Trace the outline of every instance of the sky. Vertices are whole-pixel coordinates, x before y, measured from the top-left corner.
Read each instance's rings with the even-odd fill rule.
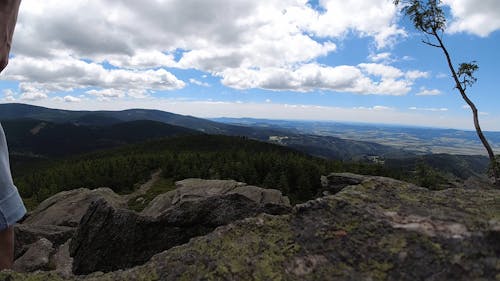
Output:
[[[473,129],[471,113],[455,89],[441,50],[420,43],[424,37],[413,29],[408,19],[401,15],[390,0],[146,0],[142,1],[130,0],[22,0],[9,65],[0,76],[0,103],[18,102],[63,109],[88,110],[140,108],[158,109],[198,117],[246,117],[278,119],[360,122],[465,129]],[[481,124],[484,130],[500,131],[499,101],[497,88],[500,38],[500,0],[441,0],[448,17],[444,39],[455,63],[475,61],[479,64],[478,82],[467,91],[480,110]]]

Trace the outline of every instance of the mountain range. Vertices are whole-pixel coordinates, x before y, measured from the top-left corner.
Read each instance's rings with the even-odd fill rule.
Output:
[[[0,118],[8,139],[13,164],[16,168],[32,165],[33,160],[58,158],[157,139],[190,135],[217,135],[238,136],[285,146],[319,158],[346,161],[359,161],[381,165],[410,177],[423,164],[428,168],[424,174],[429,178],[436,178],[435,182],[445,183],[464,180],[471,176],[477,176],[485,173],[489,162],[485,156],[464,156],[439,153],[432,153],[432,149],[425,149],[407,144],[409,139],[429,147],[434,146],[431,136],[450,141],[443,134],[451,134],[460,135],[460,131],[446,130],[436,130],[428,132],[422,128],[401,128],[400,132],[395,128],[385,126],[340,124],[323,122],[289,121],[250,119],[233,119],[227,118],[210,120],[155,110],[139,109],[132,109],[120,111],[73,111],[47,108],[23,104],[0,104]],[[374,136],[372,142],[365,141],[369,135]],[[447,145],[461,147],[456,143]]]
[[[379,124],[371,124],[339,122],[313,121],[279,120],[244,118],[215,118],[213,121],[242,126],[254,127],[272,129],[277,128],[286,129],[298,133],[338,137],[351,140],[360,140],[377,143],[425,154],[430,153],[444,153],[466,155],[486,155],[484,148],[479,140],[475,131],[469,130],[444,129],[436,128],[415,127]],[[493,148],[500,153],[500,132],[484,132]]]
[[[48,152],[61,155],[115,146],[121,143],[127,143],[161,137],[166,137],[181,134],[192,134],[196,133],[217,134],[233,136],[243,136],[263,141],[267,141],[283,145],[320,157],[333,159],[356,160],[373,155],[399,157],[413,156],[411,152],[376,143],[342,139],[338,137],[321,137],[311,134],[305,134],[286,128],[269,128],[227,124],[190,116],[181,115],[157,110],[133,109],[118,111],[73,111],[47,108],[23,104],[0,104],[0,117],[13,151],[26,150],[38,153]]]

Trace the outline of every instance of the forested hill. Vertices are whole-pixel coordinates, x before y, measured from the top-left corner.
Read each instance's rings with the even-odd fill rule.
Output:
[[[119,111],[78,111],[55,109],[23,104],[11,103],[13,104],[0,104],[0,120],[31,119],[41,120],[56,123],[72,123],[87,126],[105,126],[129,121],[146,120],[156,121],[168,124],[187,128],[211,134],[238,135],[243,135],[261,139],[281,131],[277,129],[271,130],[263,128],[255,128],[226,124],[216,122],[196,117],[176,114],[159,110],[141,109],[131,109]]]
[[[84,139],[92,139],[82,135],[96,131],[85,127],[105,127],[114,126],[120,123],[141,120],[155,121],[174,126],[183,127],[203,133],[236,136],[243,136],[263,141],[269,141],[294,148],[307,153],[323,158],[349,160],[360,160],[367,156],[402,157],[413,156],[410,152],[384,145],[362,141],[346,140],[336,137],[321,137],[308,134],[299,134],[292,130],[277,128],[268,128],[234,125],[215,122],[204,119],[170,113],[157,110],[135,109],[120,111],[72,111],[47,108],[23,104],[0,104],[0,120],[8,127],[8,122],[15,122],[20,119],[33,119],[53,124],[52,129],[52,135],[63,135],[65,131],[55,132],[57,128],[69,127],[74,134],[79,134]],[[94,144],[89,144],[89,146],[101,147],[102,143]],[[70,142],[65,144],[70,151]],[[34,129],[39,124],[32,124]],[[148,127],[144,126],[143,130],[147,131]],[[79,147],[73,151],[81,151]]]
[[[11,153],[17,155],[35,155],[45,157],[57,157],[66,156],[103,149],[110,148],[122,145],[145,141],[151,139],[185,135],[190,135],[201,134],[200,132],[186,128],[167,124],[161,122],[146,120],[133,121],[118,123],[106,126],[85,126],[73,123],[54,123],[40,120],[28,119],[17,119],[15,120],[7,120],[2,122],[8,141]]]
[[[397,176],[380,165],[343,162],[316,158],[285,147],[252,140],[242,137],[236,137],[208,135],[193,135],[152,141],[63,159],[43,161],[34,166],[18,166],[15,170],[15,181],[23,197],[34,205],[60,191],[84,187],[88,188],[109,187],[117,192],[126,193],[135,189],[137,183],[147,180],[153,170],[162,169],[162,178],[174,181],[189,178],[220,179],[232,179],[254,185],[279,189],[296,203],[308,200],[321,193],[320,177],[333,171],[347,171],[367,174]],[[13,166],[16,160],[15,156]]]

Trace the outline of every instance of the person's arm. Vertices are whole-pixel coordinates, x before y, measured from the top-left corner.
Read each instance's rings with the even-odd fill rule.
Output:
[[[24,207],[15,187],[12,183],[8,161],[8,156],[7,147],[2,127],[0,126],[0,217],[0,270],[11,268],[13,264],[14,248],[14,231],[10,220],[17,219],[26,212]],[[13,34],[17,18],[20,2],[22,0],[0,0],[0,73],[7,66],[11,47]]]
[[[0,231],[0,271],[4,269],[8,269],[12,268],[13,264],[14,248],[14,231],[12,226],[6,229],[7,230]]]
[[[0,0],[0,72],[4,70],[8,63],[10,48],[11,50],[12,39],[15,26],[17,19],[18,12],[21,0]]]

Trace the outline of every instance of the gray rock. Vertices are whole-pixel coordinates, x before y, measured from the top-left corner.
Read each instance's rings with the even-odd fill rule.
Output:
[[[76,227],[80,220],[87,210],[88,206],[94,201],[98,199],[103,198],[115,206],[120,207],[125,207],[126,203],[124,199],[108,188],[100,188],[92,190],[82,188],[69,191],[60,192],[44,201],[33,211],[23,223],[24,224],[37,225],[50,225]]]
[[[114,208],[104,200],[99,200],[92,204],[83,218],[75,236],[71,241],[70,252],[74,259],[72,271],[76,274],[86,274],[97,271],[106,272],[130,267],[144,263],[155,254],[175,246],[186,243],[193,237],[204,235],[214,230],[218,226],[227,224],[236,220],[254,216],[260,213],[281,214],[289,212],[292,208],[281,205],[269,204],[259,204],[240,194],[231,194],[227,195],[210,197],[205,199],[189,200],[178,203],[158,217],[143,216],[128,210]]]
[[[263,214],[218,227],[207,235],[190,239],[188,243],[172,248],[155,255],[144,264],[130,269],[68,278],[72,280],[102,281],[121,280],[334,280],[384,280],[393,281],[436,280],[445,281],[498,280],[500,259],[500,189],[478,187],[471,189],[458,188],[434,191],[389,178],[356,176],[353,180],[360,180],[359,184],[350,184],[334,195],[322,197],[294,207],[292,213],[281,215],[271,215]],[[22,274],[0,271],[0,280],[61,280],[60,276],[49,273]]]
[[[61,276],[65,278],[69,278],[69,277],[73,276],[72,271],[73,258],[70,256],[69,251],[69,247],[71,240],[68,240],[68,241],[60,246],[56,253],[52,256],[51,260],[55,268],[55,272]]]
[[[143,215],[156,216],[160,215],[165,211],[175,205],[183,202],[197,200],[205,199],[213,196],[217,196],[229,194],[240,194],[260,204],[269,204],[282,205],[286,207],[290,207],[290,200],[278,190],[272,189],[266,189],[231,180],[214,180],[192,179],[186,179],[181,181],[176,182],[176,189],[156,197],[150,203],[142,212]]]
[[[49,266],[50,256],[54,251],[53,244],[48,240],[42,237],[41,239],[30,245],[25,253],[14,262],[13,269],[19,272],[30,272],[38,270],[50,270]]]
[[[25,253],[30,245],[36,242],[42,238],[46,239],[53,243],[54,247],[57,247],[65,242],[72,237],[76,229],[72,227],[57,226],[45,225],[38,225],[16,224],[14,228],[15,234],[15,259],[19,258],[19,257]]]
[[[321,177],[321,182],[323,190],[326,194],[335,194],[339,192],[344,188],[351,185],[357,185],[367,178],[365,176],[349,173],[333,173],[329,175]]]

